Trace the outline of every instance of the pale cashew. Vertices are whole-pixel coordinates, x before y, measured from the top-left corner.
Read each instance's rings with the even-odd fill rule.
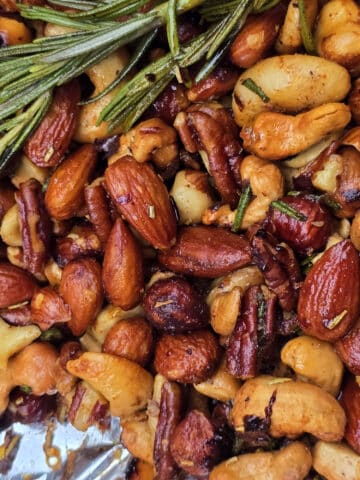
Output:
[[[358,250],[360,250],[360,210],[358,210],[355,215],[352,221],[350,231],[350,236],[351,240],[357,249]]]
[[[302,443],[298,442],[294,442],[278,451],[270,452],[260,452],[244,454],[237,457],[233,457],[218,465],[214,468],[210,474],[209,480],[303,480],[310,471],[312,460],[311,454],[308,448]]]
[[[288,378],[278,378],[266,375],[262,375],[246,381],[239,390],[235,398],[231,416],[235,429],[243,432],[245,428],[245,417],[250,414],[261,418],[265,418],[265,410],[274,398],[271,416],[270,435],[276,438],[284,436],[295,438],[306,432],[310,433],[319,439],[329,441],[338,441],[343,438],[346,421],[345,413],[336,399],[327,392],[314,385],[299,381],[294,381]]]
[[[62,273],[62,268],[57,264],[53,258],[51,258],[46,264],[44,268],[44,274],[48,282],[53,286],[59,287],[60,283],[61,283]]]
[[[146,418],[142,418],[138,419],[122,420],[122,425],[121,442],[133,456],[138,458],[150,464],[153,464],[153,451],[154,437],[150,429]]]
[[[313,450],[313,467],[318,473],[328,480],[358,480],[360,477],[360,456],[355,453],[350,447],[342,443],[329,443],[322,441],[317,441]]]
[[[4,243],[10,246],[18,247],[22,246],[22,237],[20,229],[18,205],[14,204],[6,213],[3,218],[1,223],[0,230],[0,235]]]
[[[307,110],[326,103],[338,102],[344,99],[351,87],[350,76],[345,68],[333,62],[314,56],[296,54],[298,55],[286,55],[271,57],[259,62],[241,74],[235,87],[232,105],[236,122],[240,127],[249,124],[259,112],[274,111],[292,114]],[[252,80],[262,89],[270,100],[266,103],[255,93],[245,86],[242,82],[248,78]]]
[[[49,169],[47,168],[39,167],[32,163],[25,155],[21,155],[21,156],[18,162],[14,173],[11,177],[11,181],[13,185],[17,188],[19,188],[20,184],[32,178],[36,179],[43,185],[46,181],[49,176]]]
[[[290,54],[296,52],[302,45],[302,40],[300,28],[300,19],[299,8],[297,0],[291,0],[287,12],[284,22],[280,30],[277,41],[275,45],[276,51],[280,54]],[[318,0],[304,0],[305,14],[310,29],[311,29],[315,21],[318,9]]]
[[[338,394],[341,385],[344,368],[342,363],[331,344],[327,342],[319,340],[315,338],[304,335],[293,339],[287,342],[281,351],[281,358],[282,362],[291,367],[296,373],[299,380],[309,381],[335,396]]]
[[[323,136],[335,131],[342,129],[351,121],[351,112],[347,105],[340,103],[332,103],[319,106],[308,111],[294,116],[277,113],[267,112],[259,113],[251,124],[243,128],[240,136],[243,140],[244,148],[252,153],[268,160],[279,160],[297,154],[313,145],[321,140]]]

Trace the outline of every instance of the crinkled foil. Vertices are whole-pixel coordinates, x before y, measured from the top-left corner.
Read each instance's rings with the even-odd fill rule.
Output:
[[[119,419],[113,418],[111,422],[111,428],[103,433],[93,426],[85,432],[81,432],[73,428],[71,424],[62,424],[56,421],[45,424],[24,425],[19,423],[15,423],[0,433],[0,444],[4,445],[6,435],[16,436],[17,441],[8,470],[0,475],[0,480],[124,480],[126,470],[131,459],[129,453],[119,445],[120,431]],[[50,456],[48,452],[57,452],[55,458]],[[58,468],[53,468],[58,459]]]

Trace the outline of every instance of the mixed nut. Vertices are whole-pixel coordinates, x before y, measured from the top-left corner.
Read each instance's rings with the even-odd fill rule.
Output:
[[[106,97],[84,105],[80,103],[91,83],[93,97],[103,90],[129,62],[129,52],[123,47],[88,70],[87,75],[56,88],[50,108],[38,127],[30,135],[9,174],[0,180],[0,415],[25,422],[40,421],[55,413],[84,432],[91,425],[108,428],[111,415],[120,416],[122,425],[121,442],[135,458],[128,473],[129,480],[172,480],[186,474],[212,480],[301,480],[306,479],[359,480],[360,474],[360,5],[354,0],[292,0],[279,3],[265,13],[249,16],[223,60],[206,79],[190,85],[181,78],[167,87],[133,128],[109,133],[107,122],[96,123]],[[25,43],[34,36],[61,35],[62,26],[35,24],[20,19],[15,2],[0,0],[0,38],[8,45]],[[179,31],[186,42],[201,28],[192,16],[179,19]],[[302,26],[302,9],[315,47],[309,54]],[[153,57],[165,55],[160,33]],[[197,72],[190,69],[185,73],[191,80]]]

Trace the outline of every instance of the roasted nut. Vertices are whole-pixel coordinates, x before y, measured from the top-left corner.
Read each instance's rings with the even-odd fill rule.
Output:
[[[260,15],[249,17],[240,32],[235,39],[230,48],[229,55],[231,62],[241,68],[249,68],[261,59],[274,43],[286,12],[285,6],[281,3]]]
[[[329,480],[356,480],[359,478],[360,470],[360,457],[350,448],[346,445],[341,443],[331,443],[322,441],[318,441],[313,448],[313,466],[316,471],[325,478]]]
[[[32,38],[31,30],[26,26],[24,22],[18,20],[19,19],[1,15],[0,18],[0,42],[2,46],[11,46],[25,44],[31,42]]]
[[[353,86],[350,93],[348,99],[348,103],[354,120],[359,126],[360,124],[360,78],[359,78],[354,81]]]
[[[195,330],[205,327],[209,321],[209,310],[207,305],[202,297],[192,285],[182,278],[177,275],[167,279],[163,279],[156,282],[146,291],[143,301],[143,307],[147,317],[157,330],[172,333],[178,333]]]
[[[360,376],[360,324],[358,320],[358,323],[344,336],[339,339],[335,344],[335,349],[341,359],[345,364],[348,369],[355,375]]]
[[[122,419],[121,425],[122,427],[121,438],[121,442],[124,446],[133,456],[142,460],[152,465],[154,461],[153,456],[154,438],[150,430],[147,417],[139,419]]]
[[[151,398],[153,380],[151,375],[145,370],[137,364],[124,358],[104,353],[85,352],[77,359],[68,361],[66,368],[72,374],[88,382],[93,388],[101,393],[110,403],[110,411],[112,415],[119,416],[125,416],[130,415],[146,406],[147,401]]]
[[[340,388],[344,369],[341,360],[335,352],[333,346],[327,342],[322,341],[309,336],[303,335],[287,342],[281,351],[281,358],[282,362],[290,367],[296,372],[297,376],[300,380],[307,381],[318,386],[336,397]]]
[[[19,188],[21,183],[25,182],[30,179],[33,178],[39,181],[43,185],[49,177],[49,169],[47,168],[39,167],[32,163],[25,155],[21,155],[16,167],[15,171],[11,178],[12,184],[17,188]]]
[[[41,330],[47,330],[56,323],[65,323],[71,321],[71,315],[69,306],[65,304],[63,300],[57,292],[51,287],[44,287],[37,292],[33,297],[31,303],[31,317],[33,322],[41,328]]]
[[[306,333],[322,340],[333,342],[337,340],[347,333],[358,318],[360,305],[358,293],[360,282],[360,266],[358,253],[350,240],[345,240],[328,249],[310,270],[300,290],[298,306],[298,320],[301,327]]]
[[[8,324],[16,326],[26,326],[32,324],[31,311],[30,304],[26,302],[25,306],[21,304],[15,308],[10,307],[10,308],[0,310],[0,317],[8,323]]]
[[[0,308],[4,308],[19,304],[29,300],[33,297],[38,288],[36,281],[31,275],[22,269],[8,263],[0,263]]]
[[[61,281],[62,274],[62,270],[58,264],[51,258],[47,263],[44,268],[44,274],[50,285],[54,287],[58,287],[60,285]]]
[[[19,214],[19,210],[17,204],[15,204],[8,209],[3,218],[1,223],[0,232],[1,237],[3,242],[7,245],[15,247],[22,247],[22,237],[20,229]]]
[[[101,267],[93,258],[85,258],[83,259],[75,260],[67,264],[64,269],[60,285],[60,294],[64,299],[65,303],[69,305],[71,312],[71,319],[68,324],[73,334],[78,336],[83,333],[99,312],[103,301],[103,294],[101,280]]]
[[[37,423],[44,422],[54,416],[56,411],[56,395],[45,395],[39,396],[27,393],[26,393],[20,389],[14,389],[10,395],[10,400],[5,417],[9,417],[12,422],[19,422],[25,424]]]
[[[302,443],[298,442],[294,442],[278,451],[270,452],[260,452],[244,454],[237,457],[233,457],[220,464],[213,469],[209,478],[211,480],[247,480],[252,477],[258,480],[283,480],[288,478],[292,480],[303,480],[310,471],[312,460],[311,454],[308,448]]]
[[[8,12],[17,12],[18,10],[18,6],[15,0],[1,0],[1,5],[4,10]],[[42,5],[44,2],[44,0],[25,0],[24,3],[28,5]]]
[[[219,367],[212,376],[203,382],[199,383],[193,385],[196,390],[203,395],[222,402],[227,402],[233,400],[237,391],[241,387],[241,382],[232,375],[228,373],[225,367],[225,361],[222,361]]]
[[[331,232],[331,215],[314,199],[304,195],[297,196],[286,196],[280,199],[299,213],[304,216],[304,220],[294,218],[271,206],[267,216],[269,223],[267,228],[278,238],[286,242],[292,248],[300,254],[311,255],[314,250],[319,250],[325,247],[328,238]]]
[[[51,176],[45,196],[45,201],[47,209],[52,217],[59,220],[64,220],[76,215],[84,203],[84,189],[94,168],[96,160],[96,151],[94,145],[83,145],[64,160]]]
[[[346,379],[342,388],[342,392],[340,401],[346,415],[347,421],[344,437],[350,446],[354,449],[356,453],[360,455],[360,387],[354,376],[350,375]]]
[[[154,471],[153,466],[149,463],[142,460],[137,459],[133,465],[131,467],[131,471],[128,475],[127,480],[153,480],[154,478]]]
[[[62,267],[68,263],[79,258],[89,256],[97,256],[101,255],[103,248],[99,238],[91,225],[85,224],[76,224],[65,237],[60,237],[56,239],[55,252],[55,257],[58,265]]]
[[[310,433],[321,440],[332,441],[340,441],[344,434],[346,419],[345,413],[335,398],[317,386],[307,383],[298,381],[296,382],[288,378],[278,378],[270,376],[262,375],[253,379],[247,380],[239,390],[235,398],[231,416],[235,429],[244,432],[246,419],[248,415],[264,418],[264,412],[273,397],[271,417],[271,422],[269,430],[270,435],[276,438],[284,436],[294,439],[305,432]]]
[[[295,116],[272,112],[263,112],[258,114],[252,122],[247,124],[242,130],[240,136],[243,141],[244,148],[248,151],[262,158],[270,160],[279,160],[299,153],[320,141],[326,135],[334,131],[343,129],[351,120],[351,113],[349,108],[346,104],[340,103],[328,103],[314,108],[304,113],[300,113]],[[307,128],[310,123],[312,128]]]
[[[352,242],[358,251],[359,249],[360,251],[360,210],[358,210],[355,215],[352,221],[350,231],[350,237]]]
[[[250,250],[248,241],[242,236],[231,233],[220,228],[199,226],[200,227],[185,227],[179,230],[176,244],[168,250],[163,252],[159,255],[159,262],[174,272],[208,278],[215,278],[235,270],[250,263]]]
[[[157,97],[147,111],[149,117],[158,117],[165,121],[167,124],[172,125],[177,114],[188,107],[190,102],[187,97],[185,86],[174,81]]]
[[[100,185],[90,185],[85,188],[85,200],[89,218],[99,239],[104,246],[110,234],[112,227],[112,220],[109,211],[109,207],[104,188]]]
[[[130,157],[123,157],[108,167],[105,173],[106,186],[118,210],[129,222],[150,244],[156,248],[163,249],[169,248],[175,241],[176,229],[176,221],[175,214],[172,208],[167,190],[161,179],[157,176],[152,167],[147,164],[140,164]]]
[[[64,370],[66,369],[66,365],[69,360],[72,360],[77,358],[83,353],[82,350],[80,343],[76,341],[67,341],[61,345],[60,351],[59,362],[61,366]]]
[[[152,329],[148,322],[142,317],[131,317],[131,318],[121,320],[112,327],[106,336],[103,346],[103,352],[120,356],[137,363],[142,366],[145,366],[149,361],[153,345],[153,338]]]
[[[187,96],[191,103],[202,102],[219,98],[230,92],[234,87],[238,77],[238,73],[236,69],[231,66],[225,65],[219,66],[203,80],[190,87],[187,92]]]
[[[51,105],[45,116],[37,128],[28,139],[24,148],[25,153],[34,164],[40,167],[56,167],[62,159],[68,148],[74,132],[77,120],[79,108],[78,104],[80,100],[80,86],[78,80],[74,80],[57,88]]]
[[[199,330],[188,334],[164,335],[158,340],[155,351],[155,357],[154,364],[156,371],[164,375],[167,379],[176,381],[182,383],[199,383],[204,381],[212,375],[216,368],[220,360],[221,350],[216,337],[210,332],[205,330]]]
[[[346,69],[335,63],[318,57],[298,54],[299,55],[282,55],[265,59],[243,72],[235,86],[232,106],[236,123],[240,126],[245,126],[252,122],[258,113],[268,111],[277,111],[292,114],[310,109],[327,103],[338,102],[345,98],[350,89],[350,77]],[[264,92],[271,99],[266,103],[256,94],[247,88],[242,82],[250,77]]]
[[[0,180],[0,224],[2,220],[7,211],[15,204],[14,189],[10,182],[7,180],[4,179]],[[1,233],[1,228],[0,230],[0,235]]]

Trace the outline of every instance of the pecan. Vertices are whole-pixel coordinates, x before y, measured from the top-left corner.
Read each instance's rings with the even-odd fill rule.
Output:
[[[238,73],[236,69],[229,65],[220,65],[203,80],[193,85],[187,92],[188,99],[192,102],[202,102],[207,100],[216,99],[232,91],[238,78]]]
[[[20,226],[22,238],[23,256],[23,261],[26,269],[35,275],[41,277],[49,254],[50,238],[51,227],[50,220],[45,208],[41,184],[36,179],[32,179],[20,184],[20,189],[15,195],[16,201],[18,206]]]
[[[232,233],[220,228],[203,226],[196,227],[183,227],[179,232],[176,244],[170,249],[159,254],[159,262],[174,272],[208,278],[216,278],[222,275],[226,274],[250,263],[250,247],[249,243],[243,236]]]
[[[0,263],[0,308],[5,308],[22,303],[31,299],[37,290],[38,287],[34,277],[24,270],[9,263]]]
[[[170,452],[171,440],[174,430],[180,420],[182,411],[182,392],[180,387],[176,383],[167,381],[162,385],[159,418],[155,434],[154,449],[154,461],[157,480],[170,480],[178,478],[178,468]]]
[[[51,286],[40,289],[33,297],[31,303],[31,317],[34,323],[38,325],[43,330],[47,330],[56,323],[62,323],[69,322],[71,318],[70,307],[66,305],[61,297]]]
[[[85,188],[85,200],[90,221],[93,225],[95,232],[102,243],[104,245],[109,237],[113,222],[109,213],[109,207],[104,188],[100,185],[90,185]]]
[[[174,277],[157,280],[146,292],[143,301],[143,307],[147,317],[158,330],[168,332],[177,333],[194,330],[205,327],[209,321],[209,310],[203,298],[192,285],[179,276],[172,276]]]
[[[349,104],[352,114],[354,120],[359,126],[360,124],[360,78],[359,78],[354,81],[353,86],[348,99]]]
[[[76,126],[79,108],[78,104],[80,100],[80,86],[78,80],[74,80],[57,88],[51,105],[45,116],[35,131],[29,138],[26,143],[24,148],[26,154],[33,163],[40,167],[53,167],[58,165],[62,159],[68,148]]]
[[[6,212],[14,205],[15,201],[14,192],[15,190],[9,180],[3,179],[1,180],[0,181],[0,223],[3,218]]]
[[[0,310],[0,317],[4,320],[11,325],[20,326],[25,326],[30,325],[33,323],[32,321],[30,304],[22,305],[24,306],[20,306],[13,308],[9,308]]]
[[[69,341],[62,344],[60,349],[60,353],[59,362],[62,368],[66,370],[66,365],[69,360],[72,360],[78,358],[83,352],[82,348],[80,343],[76,341]]]
[[[360,455],[360,387],[353,375],[349,375],[345,380],[342,391],[340,402],[346,414],[347,421],[344,438],[355,451]]]
[[[276,295],[269,291],[266,287],[252,286],[246,292],[242,300],[241,308],[241,312],[230,338],[228,347],[226,351],[226,366],[228,371],[233,375],[244,379],[256,376],[263,360],[268,358],[270,348],[273,344],[275,335],[275,319]]]
[[[178,113],[189,106],[189,101],[186,95],[186,90],[184,86],[173,81],[156,99],[146,112],[149,117],[158,117],[165,121],[167,124],[172,125]]]
[[[60,237],[56,239],[55,250],[55,254],[56,262],[62,267],[71,261],[81,257],[90,256],[99,256],[102,252],[103,249],[101,243],[92,226],[85,224],[80,224],[74,226],[70,232],[64,237]]]
[[[355,375],[360,376],[360,324],[356,324],[345,336],[341,338],[335,343],[335,347],[336,351],[349,370]]]
[[[235,123],[230,114],[221,105],[214,103],[207,103],[205,104],[193,105],[186,110],[178,114],[174,124],[187,151],[191,153],[202,151],[206,153],[208,166],[210,173],[213,177],[217,188],[224,202],[229,203],[232,207],[236,206],[238,199],[238,189],[240,181],[240,175],[239,171],[241,159],[242,148],[238,139],[238,131]]]

